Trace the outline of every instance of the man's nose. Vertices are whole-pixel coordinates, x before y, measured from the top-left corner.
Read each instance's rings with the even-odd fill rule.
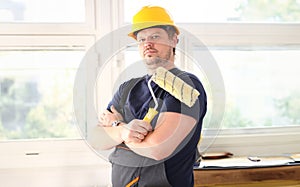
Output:
[[[144,46],[145,48],[149,48],[153,46],[153,42],[152,42],[148,40],[144,42]]]

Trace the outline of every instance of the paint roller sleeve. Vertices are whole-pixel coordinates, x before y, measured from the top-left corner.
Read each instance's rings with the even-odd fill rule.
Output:
[[[187,105],[187,106],[192,107],[195,103],[197,99],[200,94],[198,91],[188,84],[181,79],[177,76],[174,75],[174,74],[162,67],[158,67],[160,68],[157,68],[155,73],[151,78],[155,83],[168,92],[176,98]]]

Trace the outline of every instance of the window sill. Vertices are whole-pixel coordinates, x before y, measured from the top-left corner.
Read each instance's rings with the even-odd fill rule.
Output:
[[[199,148],[200,153],[213,152],[229,152],[234,154],[234,156],[243,156],[247,155],[256,156],[275,156],[287,154],[298,153],[300,152],[299,142],[300,142],[300,126],[291,126],[289,127],[283,127],[261,128],[237,129],[223,129],[219,131],[210,129],[205,131],[205,129],[202,134],[203,138],[200,143]]]

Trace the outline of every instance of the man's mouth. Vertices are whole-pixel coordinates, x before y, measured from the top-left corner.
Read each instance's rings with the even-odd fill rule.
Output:
[[[144,55],[146,56],[150,56],[157,52],[155,49],[148,49],[144,51]]]

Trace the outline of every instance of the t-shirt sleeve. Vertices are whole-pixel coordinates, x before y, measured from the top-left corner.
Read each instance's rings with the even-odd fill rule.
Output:
[[[120,103],[122,98],[122,94],[124,90],[125,87],[127,86],[128,82],[125,82],[121,84],[118,89],[115,93],[112,99],[109,103],[107,107],[107,110],[111,111],[110,108],[112,105],[116,108],[119,113],[120,113],[121,109]]]

